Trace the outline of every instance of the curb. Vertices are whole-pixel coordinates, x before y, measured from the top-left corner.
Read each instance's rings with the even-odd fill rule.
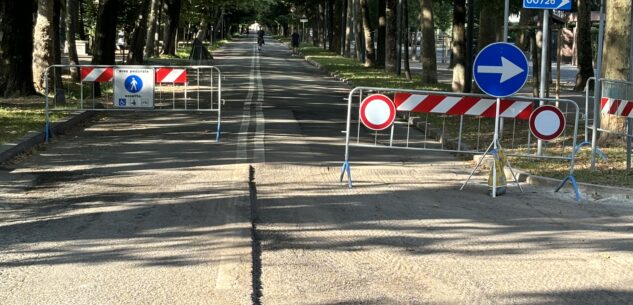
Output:
[[[624,200],[629,200],[633,199],[633,189],[622,187],[617,187],[592,184],[590,183],[576,182],[582,197],[581,201],[592,199],[596,201],[605,199]],[[546,188],[551,188],[553,192],[564,180],[559,179],[535,175],[513,168],[513,170],[517,178],[518,182],[528,184],[534,186]],[[487,159],[482,162],[481,168],[489,170],[491,167],[492,157],[486,157]],[[505,174],[508,179],[508,184],[512,184],[512,173],[506,166],[504,169]],[[561,188],[560,192],[568,191],[573,193],[573,189],[570,182]],[[473,156],[473,161],[477,162],[481,159],[482,155],[478,154]]]
[[[25,136],[10,143],[4,144],[0,147],[0,163],[4,163],[18,155],[32,149],[36,146],[45,142],[45,135],[43,131],[39,132],[31,131]],[[53,124],[50,131],[54,134],[63,134],[68,130],[74,126],[91,118],[97,112],[91,111],[86,111],[77,113],[58,122]]]
[[[592,184],[578,182],[577,185],[582,196],[581,201],[586,201],[591,199],[595,201],[606,200],[610,199],[613,200],[624,200],[630,203],[633,198],[633,189]],[[519,182],[525,182],[531,185],[543,187],[550,187],[554,190],[559,186],[562,180],[552,178],[533,175],[524,172],[516,172],[516,168],[515,170]],[[573,193],[573,189],[570,182],[561,188],[561,192],[568,190]],[[508,171],[506,175],[510,174]]]

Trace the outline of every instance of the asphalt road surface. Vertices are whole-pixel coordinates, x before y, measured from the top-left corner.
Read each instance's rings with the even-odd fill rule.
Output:
[[[85,127],[57,138],[31,157],[0,169],[0,299],[2,304],[304,304],[317,305],[368,304],[633,304],[633,208],[630,201],[600,200],[573,201],[573,195],[526,185],[524,194],[511,187],[506,195],[493,199],[486,194],[485,173],[463,191],[458,191],[473,167],[446,154],[353,148],[351,161],[355,187],[350,189],[338,181],[344,150],[345,97],[350,88],[320,72],[271,39],[259,54],[253,38],[233,41],[214,56],[225,77],[222,142],[215,144],[214,117],[204,113],[123,113],[97,117]]]

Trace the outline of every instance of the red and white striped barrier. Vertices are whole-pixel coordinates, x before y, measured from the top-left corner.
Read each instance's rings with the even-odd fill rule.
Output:
[[[467,115],[494,118],[496,113],[496,99],[487,99],[476,97],[463,97],[440,95],[421,95],[406,93],[396,93],[394,99],[398,111],[446,114],[449,115]],[[533,103],[525,101],[501,100],[500,107],[500,117],[507,118],[514,118],[528,120],[533,109]]]
[[[622,117],[626,117],[633,118],[633,100],[626,100],[603,97],[601,100],[601,112],[606,114],[610,114]]]
[[[156,70],[155,77],[156,83],[163,83],[184,84],[187,82],[187,69],[163,68],[157,68]]]
[[[80,67],[81,82],[107,82],[112,81],[113,77],[113,67]]]

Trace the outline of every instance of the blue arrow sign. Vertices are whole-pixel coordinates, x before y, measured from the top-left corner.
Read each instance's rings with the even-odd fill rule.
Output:
[[[473,65],[473,73],[475,81],[482,91],[489,95],[496,97],[504,97],[512,95],[519,91],[526,83],[528,76],[528,62],[526,56],[519,48],[512,44],[506,43],[494,43],[487,46],[478,53]]]
[[[549,9],[564,10],[568,11],[571,10],[572,2],[571,0],[523,0],[523,8],[532,9]]]

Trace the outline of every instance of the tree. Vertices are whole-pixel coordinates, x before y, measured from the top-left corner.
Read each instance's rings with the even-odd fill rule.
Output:
[[[385,13],[386,21],[386,28],[385,61],[385,70],[388,72],[396,72],[397,58],[397,40],[396,42],[398,28],[398,24],[396,16],[397,4],[397,0],[386,0],[386,9]]]
[[[115,53],[117,14],[118,0],[101,0],[99,8],[97,12],[96,19],[95,33],[93,49],[93,55],[91,63],[94,65],[115,65]],[[100,96],[101,94],[99,82],[94,84],[95,96]]]
[[[465,0],[455,0],[453,9],[452,46],[453,69],[452,90],[456,92],[463,92],[464,90],[466,74],[465,49],[465,30],[466,8],[466,4]]]
[[[352,0],[345,0],[346,2],[345,31],[344,57],[351,57],[351,46],[353,30],[353,9],[354,9]]]
[[[69,60],[71,65],[79,65],[79,61],[78,56],[76,45],[76,37],[78,29],[79,23],[78,16],[79,18],[79,4],[78,0],[66,0],[66,12],[67,36]],[[79,81],[79,73],[78,69],[71,69],[71,75],[73,80]]]
[[[150,11],[148,18],[148,28],[146,38],[146,46],[144,52],[144,57],[147,58],[155,56],[155,36],[157,29],[157,25],[160,8],[162,0],[152,0]]]
[[[37,17],[35,27],[33,34],[34,43],[33,48],[33,61],[32,65],[35,88],[39,93],[44,93],[46,89],[46,84],[48,80],[45,77],[48,67],[54,64],[53,45],[53,34],[54,4],[55,0],[38,0],[37,13]]]
[[[577,0],[578,13],[577,14],[577,26],[576,31],[577,35],[576,39],[577,65],[578,70],[576,76],[574,90],[580,91],[584,89],[586,83],[589,78],[594,76],[592,44],[591,35],[591,22],[590,18],[591,14],[590,0]]]
[[[376,65],[375,58],[375,53],[373,35],[372,36],[373,29],[369,19],[369,15],[368,0],[360,0],[361,11],[362,17],[362,23],[365,45],[365,67],[373,67]]]
[[[166,14],[166,21],[165,28],[163,34],[163,47],[162,54],[176,55],[176,41],[175,41],[178,29],[182,4],[181,0],[165,0],[164,5],[166,6],[164,7]]]
[[[402,26],[404,30],[402,34],[404,42],[405,49],[404,62],[405,78],[410,81],[412,78],[410,67],[409,56],[409,9],[408,0],[400,0],[402,3],[403,26]]]
[[[437,69],[435,41],[433,17],[433,5],[432,0],[421,0],[422,39],[422,54],[421,58],[422,64],[422,82],[426,84],[437,84]]]
[[[606,8],[606,22],[604,46],[605,51],[603,56],[604,78],[612,80],[618,80],[622,81],[629,80],[629,73],[631,68],[630,55],[632,38],[631,37],[631,7],[632,5],[630,0],[610,0]],[[617,132],[621,132],[625,130],[626,119],[622,117],[615,117],[607,114],[603,114],[600,121],[600,127],[603,129]],[[600,146],[606,146],[612,139],[614,135],[610,133],[602,133],[598,141]]]
[[[378,0],[378,16],[377,39],[376,62],[376,67],[385,67],[386,49],[386,15],[385,17],[386,9],[386,0]]]
[[[150,8],[151,0],[143,0],[142,4],[140,8],[139,17],[133,33],[130,45],[130,49],[128,54],[127,63],[132,64],[143,64],[144,47],[145,47],[148,24],[148,17]]]
[[[34,2],[27,2],[26,4],[16,1],[0,1],[0,56],[3,58],[0,61],[0,96],[5,97],[13,97],[31,95],[36,93],[33,83],[33,78],[32,69],[26,68],[32,64],[33,36],[33,13],[35,9]]]

